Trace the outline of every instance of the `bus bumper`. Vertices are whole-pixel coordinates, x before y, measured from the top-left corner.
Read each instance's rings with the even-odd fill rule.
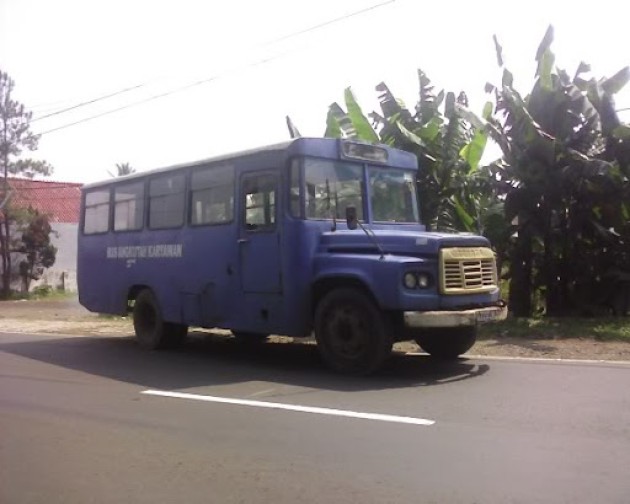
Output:
[[[418,312],[410,311],[404,312],[404,319],[405,327],[410,329],[417,328],[441,328],[467,326],[474,326],[481,324],[494,322],[505,320],[508,312],[507,305],[503,305],[474,309],[455,311],[438,311]]]

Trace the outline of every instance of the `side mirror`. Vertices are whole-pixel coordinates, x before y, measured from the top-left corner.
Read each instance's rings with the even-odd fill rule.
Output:
[[[348,206],[345,210],[346,216],[346,220],[348,229],[353,230],[357,229],[358,223],[356,207],[352,206]]]

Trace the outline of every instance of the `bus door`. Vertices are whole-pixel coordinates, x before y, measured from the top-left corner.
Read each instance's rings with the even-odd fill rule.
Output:
[[[241,286],[244,293],[272,294],[280,294],[282,289],[281,278],[280,243],[278,217],[278,190],[279,178],[277,174],[266,172],[244,174],[241,180],[240,192],[241,222],[238,240]]]

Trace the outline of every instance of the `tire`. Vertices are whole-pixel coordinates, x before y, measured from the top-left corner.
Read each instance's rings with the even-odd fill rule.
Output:
[[[433,357],[445,360],[453,360],[457,358],[468,351],[476,343],[477,329],[473,326],[432,329],[427,329],[426,333],[415,338],[416,343],[425,351]]]
[[[369,297],[359,290],[351,288],[340,288],[330,292],[319,302],[315,315],[315,335],[319,351],[325,363],[335,370],[344,374],[364,375],[369,374],[379,369],[391,354],[393,341],[383,314]]]
[[[236,340],[241,344],[261,344],[265,343],[269,335],[264,333],[260,333],[241,331],[231,331]]]
[[[172,348],[179,346],[183,343],[187,335],[188,327],[184,325],[175,323],[164,322],[162,318],[161,310],[154,294],[150,289],[145,289],[140,292],[136,298],[133,311],[133,321],[136,337],[139,344],[146,349],[154,350]]]
[[[165,344],[163,348],[167,348],[172,349],[181,347],[185,342],[187,338],[188,332],[188,326],[183,324],[164,322],[164,330],[166,338]]]

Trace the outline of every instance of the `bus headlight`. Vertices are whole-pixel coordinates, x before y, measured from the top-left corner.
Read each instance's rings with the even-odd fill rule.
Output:
[[[415,289],[418,285],[418,280],[415,273],[410,272],[406,272],[403,278],[403,280],[404,286],[408,289]]]
[[[428,274],[424,273],[420,273],[417,277],[417,281],[419,289],[420,288],[426,288],[430,286],[430,278]]]

